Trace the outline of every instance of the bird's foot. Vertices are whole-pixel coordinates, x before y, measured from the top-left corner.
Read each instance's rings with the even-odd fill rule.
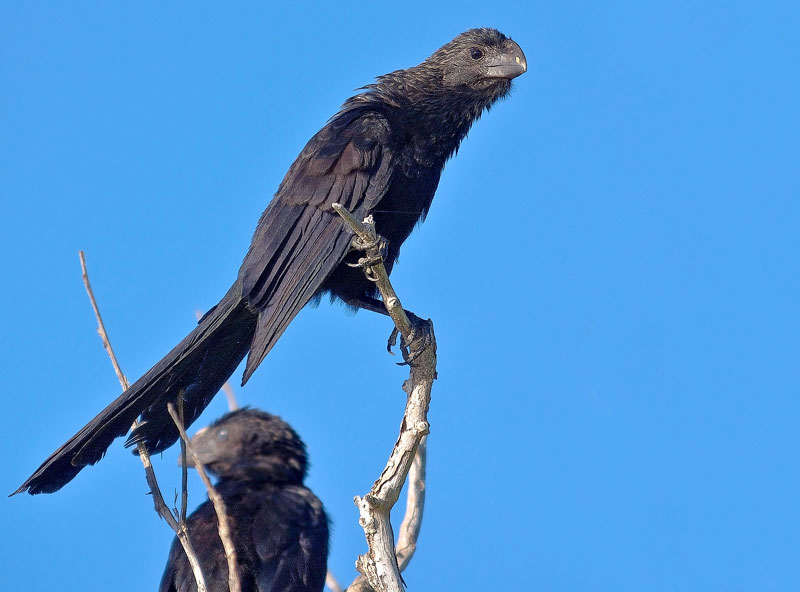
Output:
[[[368,230],[375,236],[370,240],[363,240],[357,235],[353,236],[350,246],[352,250],[355,250],[368,252],[371,250],[376,249],[381,252],[385,250],[388,244],[387,240],[376,233],[374,229],[374,224],[368,225]]]
[[[366,241],[362,241],[358,236],[354,236],[351,242],[351,249],[365,252],[366,256],[359,258],[356,263],[346,263],[350,267],[359,268],[363,269],[367,279],[374,282],[379,280],[371,268],[373,266],[384,262],[388,254],[388,241],[381,236],[376,234],[374,239]]]
[[[366,269],[372,266],[382,262],[384,258],[382,255],[373,255],[375,256],[370,256],[359,258],[356,263],[346,263],[349,267]]]
[[[405,311],[408,318],[411,324],[411,332],[407,339],[401,334],[395,326],[388,340],[387,347],[388,352],[393,354],[392,349],[397,343],[398,335],[400,338],[400,348],[404,361],[397,365],[413,365],[413,362],[429,347],[435,343],[433,336],[433,324],[430,319],[424,320],[409,311]]]

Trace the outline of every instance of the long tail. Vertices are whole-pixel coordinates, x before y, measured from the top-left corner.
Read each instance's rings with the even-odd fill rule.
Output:
[[[151,369],[55,452],[12,495],[25,491],[31,494],[50,493],[58,490],[75,477],[85,466],[97,463],[104,455],[113,440],[126,434],[137,417],[142,415],[142,422],[126,442],[127,447],[143,441],[150,453],[160,452],[178,440],[178,433],[166,408],[168,402],[177,403],[178,396],[183,395],[185,422],[187,426],[196,420],[248,352],[259,316],[248,309],[241,297],[241,289],[238,281],[219,303],[200,320],[197,327]]]

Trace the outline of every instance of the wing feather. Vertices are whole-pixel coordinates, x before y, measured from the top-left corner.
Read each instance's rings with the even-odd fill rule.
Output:
[[[291,497],[282,493],[283,500],[275,500],[275,504],[263,505],[253,519],[253,549],[260,562],[256,578],[258,592],[302,592],[310,590],[322,590],[325,578],[328,541],[328,529],[321,503],[305,488],[297,488]]]
[[[330,205],[339,202],[361,219],[388,192],[393,162],[388,121],[381,114],[352,109],[341,113],[312,138],[289,170],[273,201],[262,216],[249,251],[240,270],[243,296],[259,316],[243,379],[243,385],[271,349],[293,318],[318,291],[347,255],[352,234]]]

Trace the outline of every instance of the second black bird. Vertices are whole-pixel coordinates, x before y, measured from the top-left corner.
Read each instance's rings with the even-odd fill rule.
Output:
[[[387,74],[350,99],[307,144],[292,165],[259,222],[236,281],[222,300],[203,317],[196,328],[158,363],[53,454],[16,492],[47,493],[60,489],[85,466],[98,462],[114,439],[126,434],[135,418],[141,415],[142,424],[134,431],[126,444],[143,442],[152,453],[160,452],[179,437],[165,407],[182,393],[187,426],[195,420],[244,358],[248,356],[242,383],[246,382],[298,312],[310,301],[327,293],[353,307],[381,310],[374,284],[366,280],[361,270],[345,265],[359,258],[350,248],[352,234],[331,206],[337,202],[351,211],[359,220],[372,213],[378,233],[388,240],[387,271],[391,271],[401,246],[418,222],[426,216],[445,164],[483,111],[509,92],[513,78],[527,71],[526,58],[518,45],[495,29],[474,29],[461,34],[417,66]]]
[[[326,576],[329,532],[327,519],[321,502],[303,483],[307,468],[307,457],[304,444],[288,424],[276,416],[254,409],[242,409],[228,414],[192,437],[192,445],[205,469],[219,478],[215,487],[225,503],[233,542],[238,558],[238,571],[242,592],[322,592]],[[229,590],[228,563],[218,530],[217,514],[212,503],[206,500],[187,520],[187,530],[209,592],[225,592]],[[182,545],[175,538],[158,592],[195,592],[198,588]]]

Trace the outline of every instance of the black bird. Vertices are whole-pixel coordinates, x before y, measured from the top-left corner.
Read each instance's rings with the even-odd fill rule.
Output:
[[[306,145],[292,165],[259,222],[238,277],[223,299],[202,318],[196,328],[158,363],[53,454],[39,468],[16,492],[47,493],[60,489],[85,466],[98,463],[113,440],[126,434],[134,420],[141,415],[142,422],[125,444],[143,443],[155,454],[173,444],[179,435],[165,407],[182,393],[187,425],[195,420],[249,351],[242,384],[246,382],[302,307],[328,293],[351,307],[382,311],[374,284],[367,280],[361,270],[347,266],[359,257],[350,247],[353,234],[331,207],[337,202],[351,211],[359,220],[372,213],[378,233],[389,241],[385,266],[390,273],[403,242],[428,211],[443,168],[482,112],[511,91],[511,79],[527,71],[526,58],[518,45],[495,29],[470,29],[442,47],[418,66],[386,74],[351,98]]]
[[[320,592],[324,588],[328,550],[328,521],[321,502],[303,483],[307,468],[306,448],[291,426],[276,416],[254,409],[242,409],[227,414],[192,437],[192,444],[206,470],[220,478],[215,486],[225,503],[238,562],[238,570],[243,592]],[[217,516],[212,502],[207,500],[187,520],[189,537],[203,572],[209,592],[228,592],[228,564],[218,530]],[[196,582],[183,548],[176,538],[173,542],[159,592],[196,592]]]

